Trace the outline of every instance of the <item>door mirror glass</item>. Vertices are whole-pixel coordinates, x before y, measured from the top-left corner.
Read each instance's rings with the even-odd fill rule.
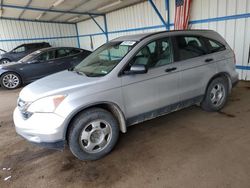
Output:
[[[131,66],[129,71],[125,71],[124,73],[128,75],[131,74],[143,74],[147,73],[147,69],[145,65],[139,64],[135,64]]]

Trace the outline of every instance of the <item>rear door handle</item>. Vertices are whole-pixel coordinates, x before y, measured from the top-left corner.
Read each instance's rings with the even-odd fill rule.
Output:
[[[176,70],[178,68],[175,67],[171,67],[173,68],[168,68],[164,71],[167,72],[171,72]]]
[[[214,60],[213,58],[209,58],[204,61],[206,62],[210,62]]]

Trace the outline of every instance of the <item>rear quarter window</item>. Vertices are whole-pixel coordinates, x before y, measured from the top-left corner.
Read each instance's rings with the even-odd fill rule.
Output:
[[[208,40],[208,44],[209,52],[212,53],[213,53],[225,50],[226,48],[224,47],[226,46],[217,41],[212,39],[206,39]]]

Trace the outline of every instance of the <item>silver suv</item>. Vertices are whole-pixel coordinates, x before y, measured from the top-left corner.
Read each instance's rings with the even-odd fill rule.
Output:
[[[206,30],[190,30],[188,31],[176,31],[151,33],[119,37],[100,47],[73,69],[61,72],[41,79],[27,86],[21,91],[18,101],[18,106],[14,112],[14,120],[17,133],[26,139],[33,143],[52,148],[64,148],[66,142],[74,155],[81,160],[96,160],[108,154],[116,144],[120,131],[125,133],[128,126],[135,124],[193,105],[200,105],[205,111],[217,111],[224,107],[232,87],[238,80],[238,74],[235,70],[235,57],[233,51],[221,36],[214,31]]]

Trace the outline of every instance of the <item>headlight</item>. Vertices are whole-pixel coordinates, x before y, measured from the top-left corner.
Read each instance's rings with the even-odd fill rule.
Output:
[[[65,98],[67,96],[63,95],[54,95],[56,96],[51,96],[39,99],[36,101],[30,104],[30,105],[27,110],[29,112],[33,113],[38,112],[39,113],[48,112],[46,113],[54,112],[56,109],[61,103]]]

